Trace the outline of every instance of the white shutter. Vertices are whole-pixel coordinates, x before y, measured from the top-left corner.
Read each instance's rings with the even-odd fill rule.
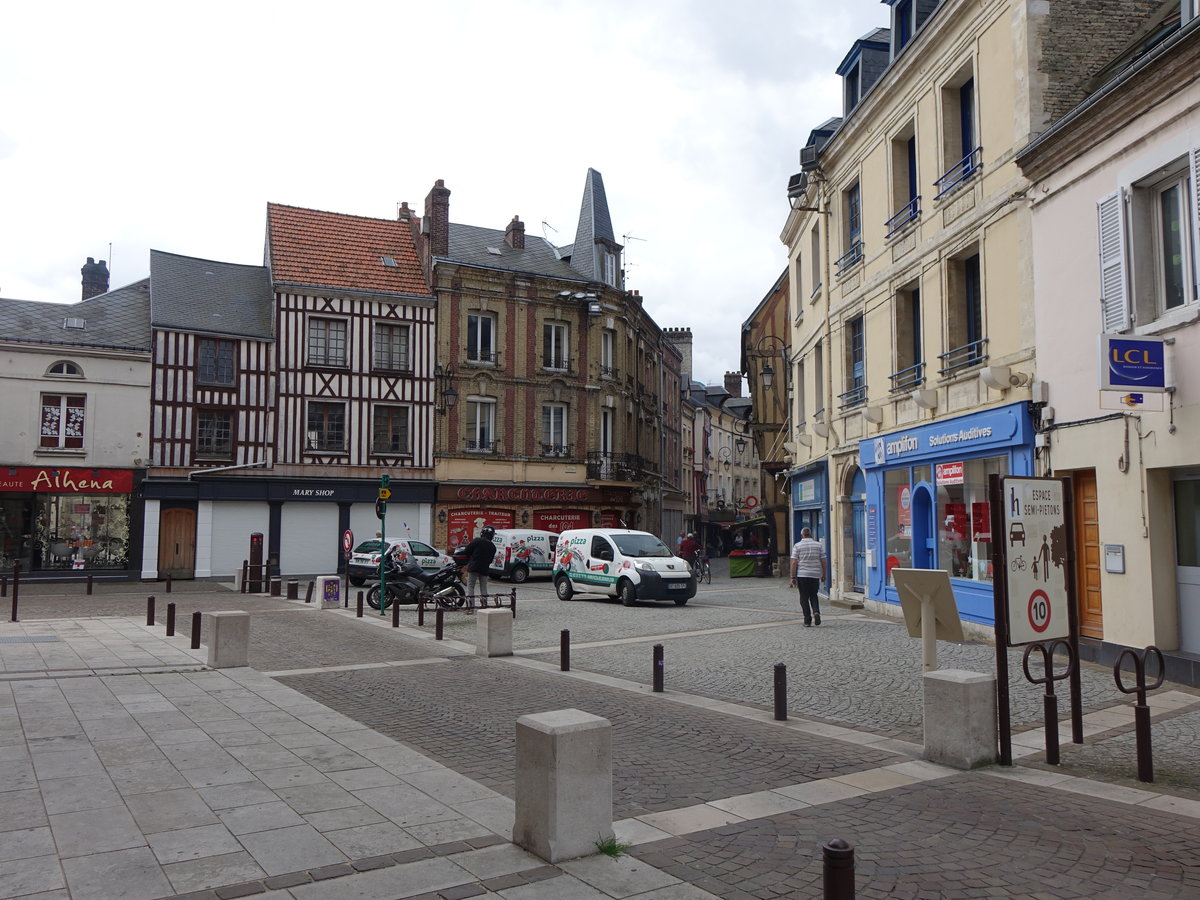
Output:
[[[1104,332],[1118,332],[1129,327],[1129,309],[1126,264],[1126,247],[1123,197],[1120,190],[1098,201],[1098,227],[1100,270],[1100,293]]]
[[[1191,257],[1193,269],[1194,298],[1200,299],[1200,148],[1190,150],[1190,169],[1191,199],[1190,208],[1192,228],[1192,238]]]

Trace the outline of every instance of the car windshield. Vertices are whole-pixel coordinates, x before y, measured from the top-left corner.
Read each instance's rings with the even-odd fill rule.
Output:
[[[378,540],[371,540],[362,542],[352,551],[357,554],[371,554],[378,553],[381,548],[381,542]]]
[[[626,534],[611,535],[612,540],[623,555],[631,557],[670,557],[674,555],[663,542],[653,535],[632,533]]]

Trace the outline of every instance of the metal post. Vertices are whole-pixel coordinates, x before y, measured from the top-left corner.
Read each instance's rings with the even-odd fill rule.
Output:
[[[11,621],[14,622],[18,621],[18,602],[20,578],[19,579],[20,567],[20,562],[16,560],[13,564],[12,575],[12,592],[11,615]]]
[[[288,581],[287,592],[287,599],[292,600],[298,600],[299,583],[295,578]]]
[[[511,588],[510,603],[510,607],[513,619],[515,620],[516,616],[516,596],[517,592],[515,587]]]
[[[243,561],[242,569],[240,591],[242,593],[248,593],[249,571],[249,563],[247,559]]]
[[[92,574],[88,574],[86,578],[86,594],[90,597],[93,593],[94,576]]]
[[[155,597],[151,595],[147,598],[146,617],[146,626],[153,626],[155,623]]]
[[[1009,639],[1007,620],[1008,597],[1007,592],[1007,579],[1002,575],[993,582],[994,637],[996,650],[998,751],[998,763],[1003,766],[1013,766],[1011,717],[1007,651]],[[1004,532],[1003,488],[1002,475],[988,474],[988,494],[992,534],[1001,536]],[[1008,564],[1007,542],[1001,539],[992,544],[994,556],[995,572],[1006,573]]]
[[[444,628],[444,610],[440,607],[435,610],[435,640],[439,641],[443,640]]]
[[[778,662],[774,667],[774,720],[783,721],[787,720],[787,684],[786,665]]]
[[[425,605],[424,600],[418,597],[417,603],[418,619],[417,623],[419,627],[423,627],[425,618]]]
[[[1145,703],[1139,702],[1135,707],[1135,732],[1138,778],[1140,782],[1149,783],[1154,782],[1151,736],[1150,728],[1151,724],[1150,708]]]
[[[564,628],[560,633],[560,671],[570,671],[570,631]]]
[[[1146,783],[1153,783],[1153,767],[1150,712],[1146,697],[1147,691],[1157,689],[1162,686],[1165,676],[1165,667],[1162,653],[1155,645],[1149,645],[1142,651],[1124,648],[1113,665],[1114,678],[1118,690],[1126,694],[1136,694],[1135,717],[1135,733],[1138,773],[1139,780]],[[1126,656],[1130,657],[1134,665],[1135,685],[1127,688],[1121,677],[1121,669]],[[1157,659],[1158,675],[1153,684],[1147,682],[1145,660],[1152,655]]]
[[[0,597],[6,597],[8,593],[8,575],[0,575]]]
[[[270,580],[269,589],[269,595],[272,597],[282,597],[282,581],[280,577],[271,576]]]
[[[1060,765],[1060,751],[1058,727],[1058,703],[1057,698],[1053,691],[1052,682],[1048,682],[1046,692],[1043,699],[1044,703],[1046,756],[1046,763],[1052,765]]]
[[[392,607],[392,628],[399,628],[399,620],[400,606],[399,602],[393,602]]]
[[[165,580],[165,593],[172,593],[172,575],[168,573]]]
[[[664,646],[656,643],[653,647],[653,692],[664,692]]]
[[[173,602],[167,604],[166,636],[175,636],[176,609],[176,604]]]
[[[194,650],[200,648],[201,624],[201,612],[195,611],[192,617],[191,640],[190,648]]]
[[[823,900],[852,900],[855,896],[854,851],[853,846],[841,838],[834,838],[822,846],[823,860]]]
[[[363,617],[364,600],[362,591],[358,592],[356,607],[356,617],[360,618]]]
[[[306,594],[305,603],[311,603],[313,595],[314,589],[314,582],[310,580],[308,584]]]

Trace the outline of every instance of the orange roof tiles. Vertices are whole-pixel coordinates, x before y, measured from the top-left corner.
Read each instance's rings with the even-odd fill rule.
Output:
[[[269,263],[274,281],[343,289],[432,296],[420,264],[411,227],[405,222],[328,212],[271,203],[268,207],[268,229]],[[381,257],[391,257],[398,264],[394,267],[384,265]]]

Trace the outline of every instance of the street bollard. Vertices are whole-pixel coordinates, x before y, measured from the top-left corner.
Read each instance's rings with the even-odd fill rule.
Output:
[[[418,598],[417,604],[418,618],[417,623],[419,627],[423,627],[425,619],[425,607],[424,600]]]
[[[165,593],[171,593],[173,584],[172,575],[168,573],[165,579]]]
[[[176,604],[172,602],[167,604],[166,632],[166,636],[175,636]]]
[[[147,599],[146,626],[152,626],[155,624],[155,597],[151,594]]]
[[[393,602],[392,607],[392,622],[391,624],[393,628],[399,628],[399,622],[400,604],[397,602]]]
[[[6,597],[8,593],[8,576],[3,574],[0,578],[0,597]]]
[[[18,602],[20,578],[20,561],[14,561],[12,568],[12,592],[11,615],[11,621],[14,622],[18,621]]]
[[[653,647],[653,692],[664,692],[664,646],[656,643]]]
[[[94,577],[92,574],[88,574],[86,580],[86,595],[91,596],[93,593],[93,587]]]
[[[1058,702],[1054,690],[1054,682],[1067,679],[1071,674],[1075,663],[1073,650],[1069,642],[1064,640],[1055,640],[1048,645],[1039,642],[1028,645],[1023,653],[1022,666],[1026,679],[1033,684],[1044,684],[1043,708],[1045,723],[1045,754],[1046,762],[1051,765],[1060,765],[1060,752],[1058,728]],[[1030,670],[1029,662],[1031,654],[1036,651],[1041,653],[1045,674],[1042,678],[1035,678]],[[1065,650],[1068,658],[1066,670],[1058,674],[1054,668],[1054,655],[1059,645]]]
[[[248,592],[249,580],[249,564],[248,560],[244,560],[242,566],[240,589],[240,592],[244,594]]]
[[[570,671],[570,633],[568,629],[563,629],[560,634],[560,671]]]
[[[787,701],[786,666],[780,662],[774,665],[774,720],[783,721],[787,720]]]
[[[306,597],[304,603],[311,603],[313,595],[314,589],[314,581],[310,580],[307,587]]]
[[[444,611],[442,608],[438,608],[435,612],[435,640],[439,641],[443,640],[444,630]]]
[[[282,579],[279,577],[270,577],[269,594],[272,597],[282,597]]]
[[[290,600],[298,600],[299,582],[295,579],[288,580],[286,598]]]
[[[1145,692],[1162,687],[1165,674],[1164,660],[1161,651],[1153,644],[1140,651],[1124,647],[1113,666],[1114,678],[1118,690],[1125,694],[1136,694],[1137,702],[1135,706],[1135,733],[1138,779],[1146,784],[1154,782],[1151,736],[1151,716]],[[1127,654],[1134,663],[1135,685],[1127,688],[1121,677],[1122,665]],[[1157,658],[1158,676],[1153,684],[1147,684],[1145,661],[1152,654]]]
[[[824,900],[852,900],[855,896],[854,849],[848,842],[836,837],[823,845],[823,876]]]
[[[194,611],[192,618],[191,639],[190,648],[194,650],[200,648],[201,628],[202,624],[200,611]]]
[[[359,591],[358,593],[356,607],[356,617],[362,618],[364,613],[364,603],[363,592]]]
[[[516,615],[516,596],[517,592],[515,587],[511,589],[510,603],[510,607],[512,616],[515,621]]]

